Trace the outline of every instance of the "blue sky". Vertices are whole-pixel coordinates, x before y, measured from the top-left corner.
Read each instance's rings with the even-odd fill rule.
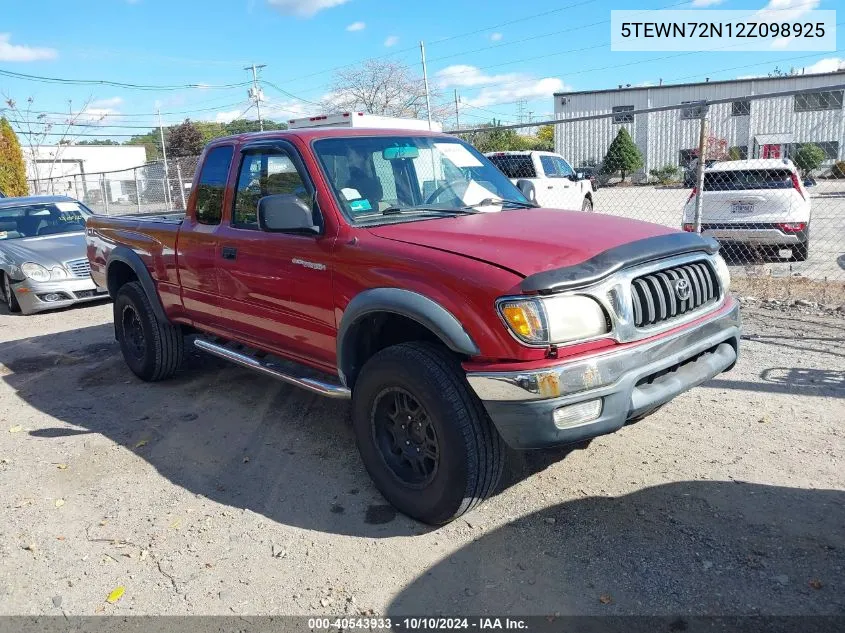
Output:
[[[830,70],[845,62],[841,35],[835,52],[685,53],[611,52],[610,45],[610,10],[673,8],[759,9],[766,6],[835,9],[841,0],[639,0],[635,7],[623,0],[450,1],[318,0],[89,0],[72,4],[64,0],[5,2],[0,29],[0,70],[67,79],[106,80],[145,85],[201,84],[208,87],[167,90],[137,90],[101,85],[52,84],[0,76],[0,93],[21,103],[33,96],[33,109],[54,112],[77,110],[89,100],[89,118],[122,127],[102,128],[103,136],[135,133],[135,126],[152,126],[154,109],[161,107],[166,123],[186,118],[228,120],[247,108],[246,86],[214,87],[245,82],[250,78],[242,67],[252,62],[268,64],[261,76],[290,94],[265,84],[265,113],[278,120],[314,113],[314,105],[331,90],[332,68],[384,55],[420,74],[418,41],[426,41],[430,80],[451,100],[455,88],[461,93],[461,123],[484,122],[494,118],[514,122],[519,115],[550,118],[553,91],[564,89],[585,90],[630,85],[732,78],[767,73],[775,66]]]

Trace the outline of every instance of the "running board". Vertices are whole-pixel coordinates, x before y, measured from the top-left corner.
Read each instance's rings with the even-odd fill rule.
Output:
[[[343,399],[348,399],[352,396],[350,390],[343,386],[306,377],[299,377],[281,372],[274,363],[260,359],[254,357],[204,339],[198,338],[194,340],[194,345],[201,350],[290,384],[330,398]]]

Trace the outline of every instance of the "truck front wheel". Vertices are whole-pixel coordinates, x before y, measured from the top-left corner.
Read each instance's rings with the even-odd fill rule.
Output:
[[[147,381],[157,381],[169,378],[177,371],[183,357],[183,338],[180,327],[158,320],[150,302],[140,282],[135,281],[121,285],[114,302],[114,317],[115,333],[127,365],[141,379]]]
[[[396,345],[380,351],[365,364],[353,390],[353,424],[356,442],[366,468],[381,494],[401,512],[425,523],[444,524],[467,512],[493,493],[501,476],[505,453],[504,444],[480,402],[470,390],[456,358],[444,349],[428,343],[415,342]]]

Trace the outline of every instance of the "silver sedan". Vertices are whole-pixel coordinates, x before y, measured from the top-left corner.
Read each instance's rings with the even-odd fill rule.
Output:
[[[63,307],[79,302],[95,300],[107,296],[105,290],[97,288],[91,279],[85,241],[85,222],[91,211],[81,203],[71,198],[60,196],[0,198],[0,289],[9,311],[27,314]]]

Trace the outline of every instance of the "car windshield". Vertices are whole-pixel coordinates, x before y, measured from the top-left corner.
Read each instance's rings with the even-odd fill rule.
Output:
[[[329,138],[316,141],[314,147],[336,197],[345,214],[353,223],[394,222],[453,213],[499,210],[508,207],[533,206],[514,185],[479,152],[460,140],[446,137],[408,136],[393,136]]]
[[[85,222],[90,213],[80,203],[69,201],[45,203],[32,203],[0,208],[0,241],[18,239],[22,239],[83,231],[85,227]]]

